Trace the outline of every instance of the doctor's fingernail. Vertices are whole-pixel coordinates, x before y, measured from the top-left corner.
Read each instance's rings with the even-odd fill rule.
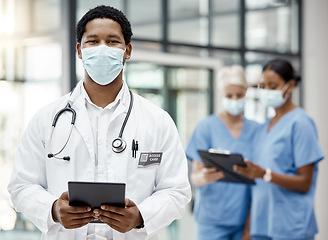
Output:
[[[91,211],[91,208],[89,207],[88,206],[87,211]]]
[[[104,210],[105,210],[105,206],[101,206],[101,209]]]

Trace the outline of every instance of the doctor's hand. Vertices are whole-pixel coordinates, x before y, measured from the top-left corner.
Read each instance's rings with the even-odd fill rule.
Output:
[[[246,159],[245,160],[246,166],[247,167],[243,166],[234,165],[233,168],[234,171],[247,177],[253,179],[257,178],[261,178],[264,176],[265,172],[265,170],[261,168],[258,164],[251,162]]]
[[[112,228],[122,233],[128,232],[129,231],[134,228],[143,224],[143,219],[136,205],[132,200],[126,198],[125,203],[125,208],[117,207],[113,206],[103,205],[102,204],[101,209],[97,209],[93,211],[96,213],[94,214],[99,215],[99,219],[103,222],[107,224]]]
[[[224,177],[224,173],[221,171],[219,171],[215,168],[206,168],[204,165],[204,163],[194,160],[192,162],[192,168],[191,179],[194,185],[198,186],[202,186],[216,181]]]
[[[70,206],[69,203],[68,196],[68,192],[64,192],[60,197],[60,198],[55,201],[52,207],[52,214],[54,221],[61,222],[59,223],[67,229],[79,228],[87,224],[95,219],[94,214],[91,210],[91,208],[87,206]]]

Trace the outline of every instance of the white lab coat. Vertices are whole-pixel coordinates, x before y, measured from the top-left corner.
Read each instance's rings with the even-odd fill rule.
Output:
[[[67,181],[94,181],[95,151],[91,125],[85,105],[85,100],[80,92],[82,81],[80,81],[72,94],[68,94],[39,111],[30,122],[24,134],[15,159],[14,168],[8,188],[15,208],[18,212],[22,212],[30,220],[42,231],[42,239],[79,239],[86,239],[87,226],[73,230],[67,230],[58,223],[53,222],[51,215],[52,204],[62,193],[68,189]],[[138,95],[134,94],[134,101],[132,111],[123,134],[123,138],[127,144],[126,150],[121,153],[114,153],[111,149],[112,140],[117,138],[130,103],[130,97],[127,85],[123,81],[123,96],[109,123],[109,130],[107,134],[108,156],[108,182],[121,182],[126,183],[126,197],[135,202],[144,220],[145,227],[139,230],[133,229],[126,234],[122,234],[113,230],[114,239],[157,239],[156,234],[159,230],[168,225],[175,219],[181,218],[186,204],[190,201],[191,193],[187,175],[187,160],[174,123],[168,114],[164,111]],[[70,161],[59,160],[54,158],[48,159],[51,125],[55,114],[67,104],[69,101],[76,112],[76,122],[68,144],[60,156],[70,156]],[[64,112],[58,120],[52,139],[52,152],[57,152],[64,145],[70,130],[71,113]],[[161,164],[142,168],[138,167],[139,155],[143,152],[163,152]],[[133,139],[138,140],[139,148],[136,158],[132,158],[131,144]],[[110,227],[103,223],[96,227]]]

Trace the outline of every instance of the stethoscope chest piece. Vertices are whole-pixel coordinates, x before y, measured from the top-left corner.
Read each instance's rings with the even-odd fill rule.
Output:
[[[115,153],[119,153],[124,151],[126,147],[126,143],[123,139],[119,137],[119,138],[114,139],[112,143],[112,149]]]

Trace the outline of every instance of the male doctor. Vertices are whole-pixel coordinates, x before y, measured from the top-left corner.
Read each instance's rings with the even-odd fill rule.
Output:
[[[132,49],[130,41],[132,34],[130,23],[122,12],[114,8],[106,6],[99,6],[88,11],[77,24],[77,51],[85,70],[84,79],[79,82],[73,91],[39,111],[30,122],[24,134],[15,159],[14,169],[8,187],[15,209],[22,213],[42,231],[42,239],[157,239],[156,233],[176,219],[180,218],[186,205],[190,201],[191,193],[187,175],[187,161],[174,123],[166,112],[136,94],[131,96],[127,85],[122,78],[123,66],[126,60],[130,58]],[[74,207],[69,205],[68,196],[68,181],[109,182],[126,183],[126,195],[125,208],[104,205],[99,209],[91,210],[89,206]],[[122,137],[127,145],[123,152],[117,153],[112,150],[112,143],[118,136],[132,101],[133,102],[131,111],[126,123]],[[65,112],[59,117],[52,135],[51,126],[55,115],[69,103],[76,112],[76,122],[70,135],[71,113]],[[155,163],[146,158],[152,153],[156,153]],[[132,151],[133,143],[138,143],[137,151]],[[63,148],[59,154],[49,158],[47,154],[59,152]],[[89,223],[94,220],[100,220],[104,223]],[[68,144],[64,146],[68,138]]]

